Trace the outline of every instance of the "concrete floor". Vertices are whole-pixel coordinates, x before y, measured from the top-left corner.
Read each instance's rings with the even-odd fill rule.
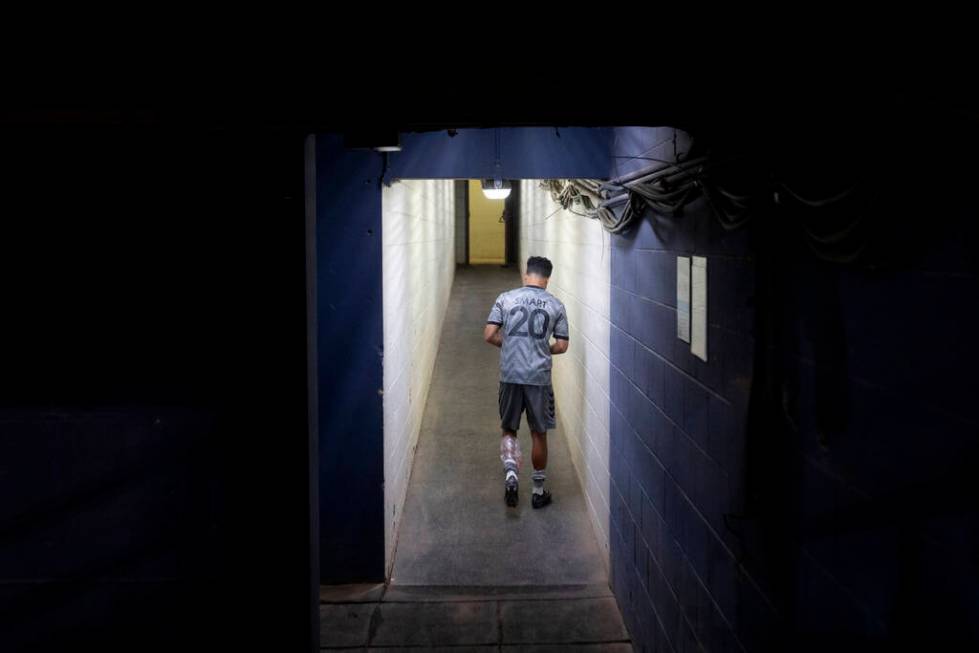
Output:
[[[499,292],[522,285],[517,269],[490,265],[457,268],[401,522],[391,583],[401,585],[513,586],[608,585],[608,578],[560,423],[562,406],[556,406],[559,428],[549,433],[548,486],[555,500],[540,511],[530,507],[531,438],[524,418],[519,433],[524,456],[518,508],[508,508],[503,501],[503,472],[499,458],[498,371],[499,350],[483,342],[482,334],[487,314]]]
[[[326,650],[413,651],[550,651],[631,653],[632,648],[614,599],[605,588],[586,587],[538,588],[482,588],[366,586],[325,587],[321,593],[321,647]]]
[[[538,511],[530,508],[530,440],[524,419],[519,436],[525,441],[519,507],[507,508],[503,499],[503,475],[499,455],[499,422],[497,404],[499,350],[484,343],[481,336],[489,309],[499,292],[522,283],[516,270],[484,265],[457,270],[403,514],[390,584],[321,587],[321,648],[350,650],[541,651],[630,653],[633,648],[614,599],[561,427],[549,434],[548,485],[554,497],[552,505]]]

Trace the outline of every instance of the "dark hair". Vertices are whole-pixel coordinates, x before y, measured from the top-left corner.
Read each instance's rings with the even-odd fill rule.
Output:
[[[549,278],[553,268],[552,264],[547,258],[532,256],[527,261],[527,274],[529,275],[534,274],[545,278]]]

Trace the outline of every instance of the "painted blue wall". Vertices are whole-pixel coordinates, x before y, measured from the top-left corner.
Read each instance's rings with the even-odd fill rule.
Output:
[[[383,479],[382,347],[383,339],[381,268],[381,194],[379,178],[385,165],[384,156],[375,152],[344,150],[341,138],[335,135],[317,136],[317,326],[319,387],[321,579],[325,583],[382,580],[384,576]],[[610,167],[611,130],[521,128],[500,130],[502,177],[509,178],[605,177]],[[402,135],[402,152],[389,154],[385,178],[476,178],[493,176],[496,159],[495,130],[461,130],[454,138],[443,131]]]
[[[734,632],[737,616],[737,565],[723,515],[732,512],[740,488],[741,453],[751,377],[753,314],[748,304],[754,277],[746,235],[742,232],[726,233],[715,223],[702,199],[696,202],[678,219],[645,219],[628,235],[613,238],[611,269],[611,426],[610,433],[611,561],[613,590],[638,649],[659,650],[692,650],[696,641],[709,650],[735,651]],[[708,256],[708,363],[690,354],[690,345],[676,338],[676,256]],[[649,165],[648,157],[672,160],[674,129],[616,129],[614,176]],[[678,133],[680,152],[687,148],[686,138]]]
[[[382,305],[380,156],[372,152],[345,150],[340,136],[317,136],[316,242],[317,262],[316,284],[319,415],[320,560],[321,578],[324,583],[384,580],[382,356],[383,338]]]
[[[866,226],[873,242],[866,264],[844,265],[817,260],[801,236],[796,215],[758,216],[751,228],[726,234],[701,202],[690,206],[681,217],[646,217],[633,233],[612,239],[611,554],[613,589],[638,649],[732,651],[885,649],[976,641],[979,604],[975,465],[979,462],[973,378],[979,363],[976,262],[977,219],[960,193],[912,194],[901,187],[899,169],[875,176]],[[693,254],[708,256],[708,363],[694,358],[676,335],[675,256]],[[621,129],[615,133],[615,175],[649,163],[632,157],[673,158],[673,129]],[[967,187],[965,168],[949,165],[918,180],[921,189]],[[838,150],[823,146],[831,163],[839,164]],[[679,152],[688,145],[680,133]]]
[[[608,173],[612,130],[604,128],[524,128],[500,128],[499,149],[502,177],[510,179],[563,178],[571,177],[605,178]],[[495,129],[460,129],[454,137],[446,131],[402,134],[402,152],[391,154],[388,178],[493,178],[496,168],[497,142]]]

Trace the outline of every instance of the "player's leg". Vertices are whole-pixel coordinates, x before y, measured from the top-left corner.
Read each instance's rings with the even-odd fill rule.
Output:
[[[501,433],[500,456],[504,470],[505,494],[505,501],[508,506],[516,506],[518,501],[518,471],[522,461],[519,441],[517,436],[523,404],[522,394],[516,385],[500,382],[499,405],[501,421]]]
[[[531,433],[533,441],[532,458],[533,466],[535,470],[545,470],[547,465],[548,456],[547,441],[547,432],[543,432],[532,430]]]
[[[532,477],[534,486],[532,501],[533,508],[539,508],[545,506],[551,502],[551,495],[545,488],[547,462],[548,458],[547,439],[547,430],[556,427],[554,412],[553,392],[550,386],[527,386],[525,390],[527,399],[528,420],[531,430],[533,444],[532,455],[533,473]]]

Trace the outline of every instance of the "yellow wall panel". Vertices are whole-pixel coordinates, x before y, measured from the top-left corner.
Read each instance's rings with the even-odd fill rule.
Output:
[[[470,223],[469,228],[469,263],[474,264],[503,264],[505,260],[504,238],[505,226],[500,220],[505,204],[505,200],[490,200],[486,198],[481,189],[481,184],[479,180],[469,180]]]

